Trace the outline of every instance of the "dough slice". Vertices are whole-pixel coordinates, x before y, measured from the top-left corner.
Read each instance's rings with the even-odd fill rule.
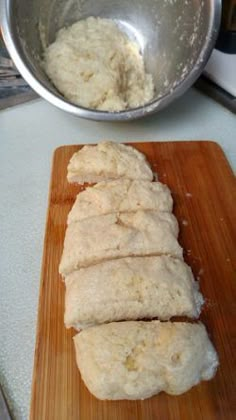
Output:
[[[108,261],[86,268],[75,271],[66,277],[65,314],[64,319],[66,327],[85,328],[93,325],[122,320],[134,320],[144,318],[153,318],[157,317],[162,320],[166,320],[174,316],[187,316],[194,318],[199,316],[204,299],[198,289],[198,283],[194,281],[191,269],[183,261],[167,256],[157,256],[155,257],[140,257],[124,258]]]
[[[143,210],[155,210],[172,212],[173,202],[169,188],[166,185],[159,182],[153,182],[138,180],[119,179],[111,182],[107,181],[101,182],[92,187],[89,187],[84,191],[78,194],[75,202],[68,216],[68,224],[88,217],[117,212],[121,212]]]
[[[68,165],[68,169],[67,178],[69,182],[76,182],[82,184],[86,182],[91,183],[95,183],[106,180],[111,180],[120,178],[149,180],[150,182],[153,178],[153,174],[145,156],[133,147],[109,141],[104,141],[96,145],[87,145],[85,146],[73,155]]]
[[[178,243],[177,239],[178,233],[178,224],[176,219],[173,214],[165,212],[151,211],[139,211],[127,213],[116,213],[89,218],[68,225],[65,237],[63,254],[59,268],[59,272],[64,276],[77,269],[101,262],[101,261],[130,256],[141,256],[167,254],[177,257],[182,258],[182,249]]]
[[[169,394],[178,395],[187,391],[202,380],[209,380],[214,376],[219,363],[216,351],[209,339],[205,328],[203,324],[176,323],[155,321],[150,322],[134,321],[112,323],[85,329],[74,337],[77,363],[86,386],[93,395],[102,400],[107,399],[115,400],[124,399],[144,399],[164,391]]]

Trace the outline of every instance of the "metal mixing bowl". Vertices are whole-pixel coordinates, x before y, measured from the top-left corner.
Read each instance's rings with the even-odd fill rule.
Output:
[[[214,45],[220,24],[221,8],[221,0],[134,0],[130,1],[116,0],[2,0],[2,30],[4,39],[11,56],[22,75],[35,91],[53,104],[66,111],[82,117],[98,120],[124,120],[138,118],[161,109],[185,92],[199,76],[205,65]],[[44,47],[54,41],[56,32],[64,26],[70,25],[76,21],[91,15],[114,19],[130,37],[138,43],[143,54],[147,71],[153,75],[156,93],[154,99],[146,105],[135,109],[115,113],[93,110],[75,105],[66,99],[60,94],[47,77],[41,65]]]

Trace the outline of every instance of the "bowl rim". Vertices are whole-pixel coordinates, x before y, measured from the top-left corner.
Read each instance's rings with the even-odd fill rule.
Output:
[[[67,112],[83,118],[100,121],[123,121],[141,118],[147,115],[150,115],[162,109],[179,97],[189,89],[201,74],[210,56],[215,44],[220,29],[222,0],[210,0],[212,13],[208,29],[208,35],[201,51],[192,69],[176,86],[172,88],[172,93],[168,92],[159,98],[153,100],[145,105],[127,110],[117,112],[94,110],[73,103],[66,99],[64,100],[55,93],[51,92],[37,76],[31,72],[27,64],[25,56],[20,54],[20,48],[14,40],[14,32],[12,28],[12,23],[11,10],[12,0],[0,0],[3,3],[0,4],[1,8],[0,24],[3,38],[8,51],[15,65],[28,84],[43,98],[55,106]]]

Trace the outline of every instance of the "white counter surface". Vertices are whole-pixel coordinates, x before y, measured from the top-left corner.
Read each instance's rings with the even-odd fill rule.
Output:
[[[41,261],[46,214],[51,161],[54,149],[61,145],[68,144],[93,143],[103,139],[113,139],[119,141],[198,140],[214,140],[221,145],[232,167],[236,169],[236,117],[229,111],[193,89],[166,110],[145,119],[128,123],[107,123],[86,121],[67,114],[53,107],[41,99],[0,112],[0,170],[1,190],[0,213],[0,381],[10,405],[11,411],[16,419],[27,419],[29,411],[31,381],[32,373]]]

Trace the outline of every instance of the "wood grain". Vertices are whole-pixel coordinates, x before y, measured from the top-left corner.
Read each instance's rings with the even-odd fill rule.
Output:
[[[185,259],[191,266],[196,277],[200,277],[200,285],[206,301],[201,317],[219,354],[220,367],[213,381],[202,383],[183,395],[176,397],[162,393],[145,401],[132,401],[102,402],[92,396],[82,382],[76,365],[72,338],[74,331],[65,329],[63,323],[64,301],[64,285],[58,273],[58,266],[62,251],[67,215],[81,187],[74,185],[69,185],[66,180],[66,167],[71,156],[80,146],[67,146],[58,148],[54,154],[44,248],[39,304],[38,321],[31,403],[31,420],[155,420],[231,419],[236,418],[235,355],[236,320],[235,315],[236,289],[235,285],[236,241],[236,214],[235,210],[236,196],[235,178],[219,146],[213,142],[190,142],[132,143],[136,148],[145,154],[151,163],[154,172],[158,172],[160,181],[166,183],[172,190],[175,204],[174,211],[180,223],[180,242],[185,250]]]

